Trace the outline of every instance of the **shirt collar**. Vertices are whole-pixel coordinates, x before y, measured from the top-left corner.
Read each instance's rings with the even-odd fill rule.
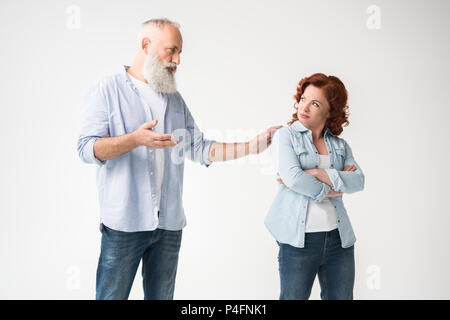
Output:
[[[132,81],[131,77],[132,77],[131,75],[127,73],[127,71],[130,67],[131,66],[123,65],[123,67],[121,71],[122,74],[128,84],[134,91],[138,92],[138,89],[133,81]],[[147,86],[156,94],[157,94],[159,93],[155,91],[151,85]],[[163,95],[165,94],[160,93],[159,94]],[[140,81],[138,80],[136,79],[136,81]]]
[[[299,120],[296,120],[295,122],[291,124],[291,127],[297,132],[303,132],[308,131],[311,135],[312,133],[312,131],[304,126]],[[325,131],[324,136],[329,135],[330,135],[334,136],[331,131],[327,128],[325,128]]]

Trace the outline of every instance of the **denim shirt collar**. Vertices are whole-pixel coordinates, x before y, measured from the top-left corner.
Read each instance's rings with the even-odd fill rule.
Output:
[[[312,131],[304,126],[299,120],[296,120],[295,122],[291,124],[292,129],[297,132],[303,132],[308,131],[308,135],[312,135]],[[331,131],[327,128],[325,128],[325,130],[324,137],[328,135],[334,136]]]

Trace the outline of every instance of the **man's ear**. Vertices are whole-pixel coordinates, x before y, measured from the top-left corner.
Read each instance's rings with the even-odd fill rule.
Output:
[[[151,43],[151,40],[149,38],[145,37],[143,39],[142,37],[141,46],[142,50],[144,50],[147,55],[148,53],[149,47]]]

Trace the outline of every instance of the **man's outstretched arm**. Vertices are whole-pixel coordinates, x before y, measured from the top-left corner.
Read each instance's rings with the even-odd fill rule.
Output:
[[[225,161],[237,159],[252,154],[258,154],[262,152],[267,149],[270,145],[272,141],[272,137],[275,132],[283,126],[272,126],[265,131],[259,134],[251,140],[246,142],[232,143],[227,143],[213,142],[211,145],[208,157],[209,161],[213,162],[218,161]]]

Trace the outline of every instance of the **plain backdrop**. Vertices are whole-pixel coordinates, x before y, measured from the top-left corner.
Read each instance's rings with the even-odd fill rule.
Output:
[[[225,142],[245,141],[272,125],[285,124],[291,119],[294,92],[299,79],[317,72],[338,76],[349,91],[350,124],[341,135],[352,147],[355,158],[366,175],[365,191],[344,196],[344,202],[356,233],[355,254],[356,262],[355,299],[450,299],[449,201],[450,154],[447,133],[450,110],[448,101],[450,72],[449,1],[364,1],[236,1],[131,1],[43,1],[2,0],[0,4],[0,142],[0,299],[93,299],[95,295],[95,277],[100,247],[99,214],[94,165],[84,164],[78,157],[76,148],[85,91],[98,80],[132,63],[136,48],[136,35],[139,25],[148,18],[165,17],[180,22],[184,43],[177,78],[178,87],[202,131],[210,138]],[[175,299],[277,299],[279,294],[277,244],[262,224],[277,189],[270,149],[260,155],[224,163],[214,163],[209,168],[187,161],[185,170],[184,205],[188,223],[184,230],[176,282]],[[129,299],[143,299],[140,267]],[[317,278],[310,299],[319,299],[320,289]]]

